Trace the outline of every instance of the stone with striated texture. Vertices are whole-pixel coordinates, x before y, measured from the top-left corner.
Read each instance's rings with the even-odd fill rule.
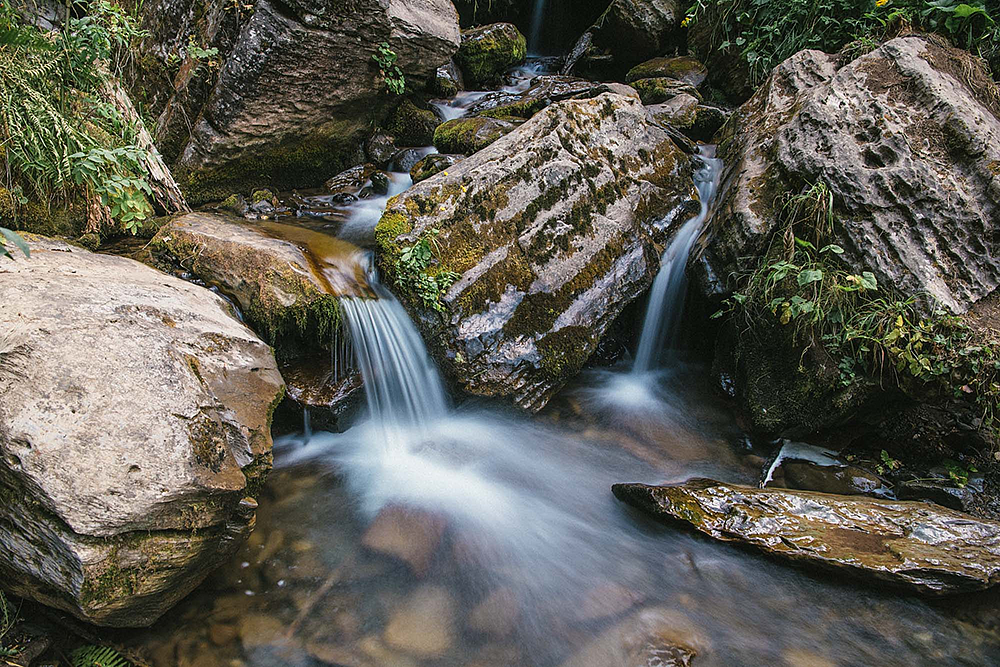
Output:
[[[706,67],[696,59],[686,56],[653,58],[632,68],[626,75],[626,82],[631,84],[642,79],[653,78],[668,78],[683,82],[694,87],[698,87],[705,81],[708,72]]]
[[[443,316],[418,317],[418,323],[445,371],[467,391],[478,395],[502,396],[529,410],[541,409],[554,392],[583,367],[616,317],[651,284],[665,238],[691,211],[692,163],[663,130],[650,122],[638,98],[606,93],[592,99],[564,101],[546,108],[516,130],[485,149],[391,200],[375,232],[386,277],[399,285],[399,249],[431,229],[437,229],[435,266],[456,272],[460,279],[439,299]],[[415,294],[404,287],[397,290],[412,308],[419,308]]]
[[[505,118],[514,117],[529,118],[538,111],[555,102],[567,99],[578,99],[594,97],[609,90],[609,86],[574,77],[551,75],[541,75],[532,79],[530,87],[526,90],[519,92],[513,92],[502,90],[493,92],[483,97],[468,109],[468,114]]]
[[[662,518],[684,523],[716,539],[740,543],[792,562],[885,582],[921,593],[934,595],[986,589],[1000,582],[1000,523],[976,519],[970,515],[924,503],[743,486],[696,478],[678,486],[650,486],[642,484],[615,484],[612,489],[617,499]]]
[[[411,178],[415,184],[427,179],[442,171],[445,171],[452,166],[463,160],[466,156],[459,154],[435,153],[426,156],[417,162],[409,171]]]
[[[253,526],[256,494],[271,463],[270,416],[284,389],[270,348],[235,318],[225,300],[205,289],[121,257],[94,254],[64,243],[33,238],[31,259],[0,262],[0,330],[17,343],[0,353],[0,574],[8,591],[72,613],[89,623],[114,626],[148,626],[232,555]]]
[[[660,104],[669,100],[678,95],[683,94],[696,98],[699,103],[703,97],[692,84],[666,77],[642,78],[629,84],[637,90],[643,103],[647,105]]]

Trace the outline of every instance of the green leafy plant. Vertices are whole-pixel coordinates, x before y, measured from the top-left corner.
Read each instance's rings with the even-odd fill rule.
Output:
[[[146,197],[150,192],[142,164],[148,154],[137,145],[138,126],[126,119],[111,100],[111,86],[131,56],[130,46],[143,36],[133,20],[120,6],[101,0],[87,2],[73,1],[63,30],[47,33],[23,23],[17,11],[7,2],[0,6],[0,141],[4,149],[0,159],[8,180],[8,191],[20,186],[45,203],[56,197],[84,196],[88,203],[88,224],[94,231],[115,220],[133,233],[153,211]]]
[[[397,63],[398,56],[390,47],[387,42],[381,42],[372,57],[378,66],[386,90],[396,95],[402,95],[405,91],[405,77],[401,69]]]
[[[896,471],[903,465],[900,461],[890,456],[887,451],[883,449],[880,453],[880,463],[876,465],[876,470],[880,475],[884,475],[888,471]]]
[[[459,274],[439,266],[432,266],[434,254],[438,249],[436,238],[440,232],[437,228],[426,231],[415,244],[401,248],[398,262],[397,281],[400,285],[409,289],[419,296],[423,304],[438,311],[444,310],[439,297],[460,278]]]
[[[0,257],[13,258],[5,244],[10,243],[18,248],[26,257],[30,257],[30,250],[24,240],[16,233],[6,228],[0,227]]]
[[[966,466],[951,459],[946,459],[943,464],[948,474],[949,479],[957,488],[965,488],[968,484],[970,474],[978,472],[978,469],[973,465]]]
[[[74,650],[69,656],[71,667],[132,667],[133,663],[112,648],[93,645],[87,645]]]

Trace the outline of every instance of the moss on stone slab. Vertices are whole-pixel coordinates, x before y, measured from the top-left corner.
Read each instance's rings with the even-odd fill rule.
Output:
[[[482,116],[476,117],[455,119],[439,125],[434,133],[433,142],[435,147],[443,153],[460,154],[472,154],[488,146],[515,128],[516,124],[507,120],[503,120]]]
[[[435,130],[440,123],[439,119],[432,111],[418,108],[411,100],[406,99],[397,106],[384,124],[384,129],[395,138],[397,146],[424,146],[432,143]]]
[[[455,56],[455,61],[464,74],[466,85],[473,89],[479,89],[500,83],[505,72],[511,67],[524,61],[527,54],[526,39],[512,23],[497,23],[463,32],[462,44]]]

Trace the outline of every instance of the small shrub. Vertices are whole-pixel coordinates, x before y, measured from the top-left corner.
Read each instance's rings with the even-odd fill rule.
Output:
[[[382,42],[377,48],[372,58],[378,66],[386,90],[396,95],[402,95],[405,91],[405,77],[401,69],[397,63],[397,54],[390,47],[388,43]]]
[[[409,290],[421,299],[424,306],[440,311],[444,310],[439,297],[460,278],[459,274],[439,266],[432,266],[434,259],[434,251],[438,249],[436,239],[440,232],[436,229],[430,229],[415,244],[402,248],[399,256],[396,277],[397,284]]]

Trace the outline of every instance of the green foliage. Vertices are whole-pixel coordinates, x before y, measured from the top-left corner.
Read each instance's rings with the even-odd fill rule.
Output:
[[[883,39],[911,27],[944,35],[957,45],[983,58],[996,70],[1000,63],[1000,26],[983,0],[846,0],[695,0],[685,20],[689,26],[705,21],[710,29],[709,50],[720,50],[737,55],[747,66],[751,85],[759,85],[778,64],[800,50],[812,48],[833,52],[845,47],[850,55],[859,55],[876,47]]]
[[[15,655],[17,651],[16,647],[8,646],[6,640],[9,634],[13,629],[19,620],[19,612],[13,608],[2,591],[0,591],[0,657]]]
[[[880,457],[881,463],[876,464],[876,470],[880,475],[884,475],[888,471],[897,471],[902,465],[901,461],[895,459],[889,455],[887,451],[883,449],[880,453]]]
[[[0,257],[13,258],[6,246],[8,242],[17,247],[26,257],[30,257],[30,251],[24,240],[16,233],[6,228],[0,227]]]
[[[803,193],[789,198],[783,210],[786,216],[784,232],[777,235],[759,267],[743,280],[743,284],[713,317],[740,313],[750,328],[762,317],[776,318],[781,325],[794,326],[797,340],[808,345],[821,343],[838,362],[842,386],[849,386],[865,378],[888,380],[913,396],[935,395],[973,400],[981,416],[981,425],[994,432],[1000,425],[997,421],[1000,398],[1000,342],[984,339],[985,333],[971,329],[963,319],[938,309],[926,316],[914,298],[904,298],[879,284],[871,271],[853,272],[842,266],[842,247],[821,242],[834,230],[833,196],[823,184],[816,184]]]
[[[117,651],[111,648],[93,645],[87,645],[74,650],[70,655],[70,667],[132,667],[132,662],[128,660]]]
[[[378,65],[386,90],[396,95],[402,95],[405,91],[405,77],[401,69],[397,63],[397,54],[390,47],[388,43],[382,42],[377,48],[372,58]]]
[[[415,244],[401,248],[396,275],[397,283],[419,296],[424,306],[440,311],[444,310],[439,297],[461,276],[457,273],[440,267],[432,267],[435,252],[438,248],[436,238],[440,233],[438,229],[430,229]]]
[[[949,480],[958,488],[964,488],[968,484],[970,473],[975,473],[979,470],[973,465],[965,465],[950,459],[944,460],[944,466],[947,471]]]
[[[125,118],[110,99],[109,88],[130,57],[130,48],[143,35],[132,18],[120,7],[104,0],[70,2],[71,13],[62,31],[46,33],[24,23],[10,3],[0,4],[0,138],[5,152],[1,155],[11,190],[21,185],[44,202],[56,197],[82,193],[101,214],[92,214],[91,224],[95,226],[109,216],[134,232],[152,212],[143,163],[148,154],[136,144],[138,128]]]

